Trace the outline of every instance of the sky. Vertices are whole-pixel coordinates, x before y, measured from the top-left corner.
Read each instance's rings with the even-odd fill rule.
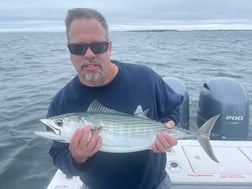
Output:
[[[127,24],[136,25],[159,25],[162,23],[178,23],[186,25],[195,24],[210,23],[214,26],[226,23],[235,27],[239,25],[251,25],[252,29],[252,0],[157,0],[153,1],[147,0],[100,0],[42,0],[38,1],[32,0],[0,0],[0,21],[5,22],[17,21],[46,20],[63,22],[67,11],[69,8],[78,7],[87,7],[94,8],[101,12],[106,17],[109,24],[118,26]]]

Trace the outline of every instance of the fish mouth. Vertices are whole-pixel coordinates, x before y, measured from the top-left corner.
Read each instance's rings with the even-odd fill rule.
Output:
[[[59,136],[61,135],[61,131],[60,128],[55,127],[55,126],[49,123],[51,122],[47,119],[40,119],[41,122],[46,125],[48,130],[50,131],[48,132],[52,132],[56,135],[60,135]]]

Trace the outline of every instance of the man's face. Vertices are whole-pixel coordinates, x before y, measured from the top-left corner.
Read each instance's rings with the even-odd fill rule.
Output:
[[[100,86],[106,84],[111,79],[111,75],[110,77],[112,66],[110,57],[111,55],[111,41],[106,52],[100,53],[94,53],[91,48],[87,48],[86,52],[80,55],[71,54],[71,59],[74,66],[78,73],[81,82],[86,85],[93,86]],[[97,20],[93,19],[74,19],[70,26],[69,34],[69,43],[87,43],[102,42],[107,41],[106,37],[106,33],[101,24]]]

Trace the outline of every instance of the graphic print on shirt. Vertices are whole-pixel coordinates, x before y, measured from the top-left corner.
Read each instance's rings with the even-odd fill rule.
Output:
[[[143,112],[142,106],[140,105],[138,105],[134,113],[135,114],[139,114]]]

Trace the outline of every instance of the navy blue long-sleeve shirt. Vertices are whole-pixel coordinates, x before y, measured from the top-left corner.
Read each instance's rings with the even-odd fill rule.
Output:
[[[182,96],[177,94],[163,81],[161,77],[152,70],[144,65],[129,64],[113,61],[119,68],[118,73],[114,79],[106,85],[98,87],[90,87],[82,84],[77,76],[72,79],[64,88],[57,93],[49,107],[48,113],[48,117],[54,116],[67,113],[86,111],[91,102],[95,99],[106,107],[130,114],[134,114],[137,108],[141,107],[144,110],[149,109],[147,116],[154,120],[165,122],[173,120],[178,123],[179,117],[179,110],[182,100]],[[80,166],[75,166],[74,161],[71,156],[69,149],[69,144],[57,142],[53,142],[49,152],[55,165],[68,175],[79,176],[82,181],[91,189],[155,189],[166,175],[165,167],[166,163],[166,153],[155,153],[150,150],[130,153],[121,153],[123,154],[113,153],[97,152],[94,156],[90,158]]]

